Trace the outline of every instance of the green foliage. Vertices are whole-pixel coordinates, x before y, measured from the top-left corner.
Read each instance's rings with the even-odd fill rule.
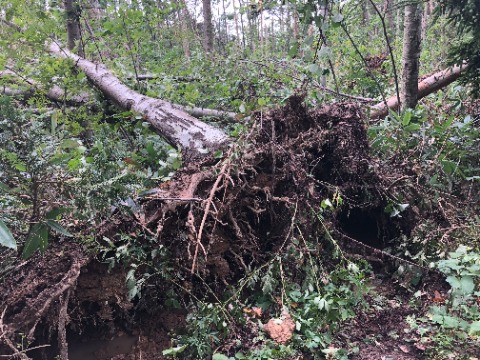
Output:
[[[473,295],[480,296],[479,288],[480,274],[480,254],[462,245],[456,251],[449,253],[449,258],[445,260],[440,260],[437,264],[438,269],[447,276],[446,281],[451,285],[451,304],[454,309],[472,300]]]
[[[16,250],[17,246],[16,242],[12,234],[3,221],[0,220],[0,245]]]
[[[54,112],[48,115],[35,115],[17,111],[11,99],[4,97],[0,101],[0,206],[4,210],[0,214],[2,244],[14,248],[16,244],[9,235],[9,231],[15,234],[17,244],[23,244],[22,256],[29,257],[37,250],[46,251],[51,231],[58,235],[71,238],[72,234],[64,224],[72,225],[74,219],[85,221],[95,221],[99,214],[110,211],[112,206],[118,206],[136,191],[140,192],[162,180],[168,180],[181,165],[181,158],[176,150],[167,145],[162,139],[141,122],[137,122],[128,127],[119,125],[99,124],[97,119],[79,112],[75,116]],[[89,126],[96,129],[94,135],[85,139],[79,138],[86,132],[79,122],[84,123],[85,119],[91,120]]]
[[[363,296],[367,289],[365,283],[365,272],[360,270],[354,263],[347,267],[340,266],[333,272],[328,280],[324,279],[324,286],[318,287],[314,284],[308,284],[306,289],[302,291],[293,284],[293,288],[287,293],[289,298],[295,305],[298,310],[294,312],[294,317],[296,321],[296,329],[298,333],[295,336],[295,342],[300,350],[303,346],[314,354],[320,349],[326,349],[332,340],[332,335],[343,322],[356,316],[355,309],[361,305],[365,305]]]
[[[428,344],[433,342],[434,346],[429,346],[427,350],[433,354],[453,354],[459,349],[477,349],[480,344],[480,313],[477,302],[480,297],[480,253],[461,245],[456,251],[449,253],[448,258],[437,262],[436,266],[445,276],[451,287],[449,298],[445,300],[445,304],[431,306],[429,313],[426,317],[417,318],[411,315],[407,320],[409,324],[421,337],[420,343]]]
[[[367,290],[366,277],[368,270],[348,261],[341,261],[327,271],[327,257],[331,257],[331,253],[324,258],[312,256],[310,251],[320,245],[314,240],[306,242],[299,233],[298,238],[293,238],[287,250],[277,255],[268,263],[253,271],[219,298],[215,293],[210,294],[220,301],[216,303],[205,303],[198,300],[187,318],[187,328],[184,334],[177,336],[175,343],[179,346],[185,346],[185,356],[192,358],[203,358],[212,355],[212,349],[231,342],[236,344],[228,353],[230,359],[288,359],[294,356],[311,356],[315,359],[321,359],[329,352],[336,352],[335,358],[341,358],[344,354],[344,350],[330,348],[333,336],[344,322],[354,317],[358,308],[366,305],[363,296]],[[296,328],[291,342],[282,345],[268,339],[260,324],[284,310],[288,311],[295,322]],[[326,211],[333,208],[332,202],[326,201],[324,205]]]
[[[478,20],[478,14],[480,14],[480,2],[477,0],[441,0],[438,6],[437,15],[438,17],[441,11],[445,13],[450,22],[456,27],[459,38],[449,50],[450,63],[459,65],[465,63],[469,65],[466,74],[461,80],[464,83],[468,83],[473,85],[473,92],[476,97],[480,94],[480,22]]]
[[[470,115],[454,114],[444,114],[438,115],[430,113],[424,109],[418,109],[414,111],[407,110],[404,114],[400,115],[392,112],[389,117],[379,124],[369,128],[369,133],[373,149],[385,158],[396,156],[404,159],[413,158],[416,164],[414,170],[421,179],[422,183],[426,183],[434,189],[451,192],[460,188],[459,184],[466,181],[474,181],[480,170],[477,165],[477,155],[480,150],[480,131]],[[461,90],[455,87],[447,97],[450,101],[457,98]],[[443,103],[444,97],[440,93],[437,104]]]

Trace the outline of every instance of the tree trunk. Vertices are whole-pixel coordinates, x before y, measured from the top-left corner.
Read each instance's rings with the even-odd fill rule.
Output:
[[[384,0],[384,12],[385,22],[387,27],[387,31],[388,37],[390,44],[393,44],[395,39],[395,27],[394,6],[394,0]],[[389,50],[387,46],[387,54]]]
[[[431,13],[431,3],[427,1],[424,6],[424,13],[422,19],[422,39],[424,39],[426,35],[426,31],[428,26],[428,21],[430,17]]]
[[[185,58],[189,59],[191,55],[190,50],[190,46],[188,36],[188,12],[186,4],[184,0],[181,0],[180,4],[181,8],[179,11],[179,17],[182,34],[182,45],[184,53]]]
[[[84,55],[83,47],[81,43],[80,18],[80,11],[77,2],[74,0],[64,0],[64,5],[67,18],[67,48],[72,51],[78,45],[77,52],[82,58]]]
[[[233,10],[235,26],[236,38],[236,42],[235,40],[237,50],[241,48],[240,34],[239,27],[239,22],[238,18],[237,9],[235,2],[235,0],[233,0],[232,4],[233,6]]]
[[[94,20],[96,22],[101,20],[101,19],[104,15],[104,10],[100,5],[99,0],[88,0],[84,6],[86,7],[87,13],[90,19]]]
[[[204,22],[203,26],[204,38],[204,49],[206,53],[213,53],[213,28],[212,19],[211,0],[202,0],[203,4],[203,12]]]
[[[403,51],[402,58],[403,68],[401,86],[401,109],[414,108],[416,107],[418,95],[418,84],[419,62],[421,43],[421,26],[422,8],[420,4],[411,4],[405,6],[404,31]]]
[[[51,43],[48,50],[55,56],[74,60],[75,65],[84,72],[90,81],[110,100],[122,109],[130,110],[142,114],[145,120],[149,122],[170,144],[182,148],[185,157],[200,157],[227,144],[231,140],[225,133],[218,129],[201,121],[177,108],[171,103],[143,95],[130,89],[117,78],[103,65],[93,63],[76,55],[65,49],[60,48],[56,43]]]

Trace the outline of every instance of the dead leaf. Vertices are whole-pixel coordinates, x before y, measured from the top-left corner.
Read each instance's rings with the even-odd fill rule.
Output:
[[[400,350],[405,353],[409,353],[410,351],[410,350],[409,346],[405,345],[399,345]]]
[[[258,307],[252,307],[252,311],[254,315],[256,318],[260,318],[262,315],[262,308]]]
[[[436,289],[434,292],[434,299],[433,297],[432,301],[439,304],[443,304],[445,302],[446,298],[440,294]]]

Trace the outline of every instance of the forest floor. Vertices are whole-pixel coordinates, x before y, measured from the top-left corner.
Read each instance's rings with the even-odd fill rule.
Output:
[[[67,333],[69,360],[112,360],[167,359],[172,357],[161,356],[162,350],[172,347],[171,339],[174,334],[184,332],[186,311],[173,309],[161,311],[134,319],[120,319],[117,315],[127,313],[133,306],[126,300],[125,271],[117,270],[110,272],[106,271],[106,267],[98,263],[92,263],[83,269],[78,281],[74,296],[70,298],[70,304],[83,310],[70,320],[74,326]],[[401,360],[425,359],[425,348],[432,344],[421,343],[419,334],[412,330],[407,321],[407,317],[414,315],[419,318],[428,313],[429,306],[442,299],[435,298],[440,295],[446,297],[448,287],[442,277],[435,273],[425,278],[417,287],[420,292],[420,299],[414,299],[413,291],[405,288],[389,273],[376,271],[369,281],[370,290],[366,297],[368,309],[359,309],[356,317],[342,323],[333,341],[333,347],[351,349],[350,359]],[[31,262],[24,267],[17,279],[23,282],[23,276],[30,274],[34,285],[41,288],[43,283],[54,283],[58,281],[58,275],[47,271],[52,268],[52,263],[57,263],[56,269],[62,267],[63,258],[56,256],[59,252],[52,251],[52,259],[45,258],[40,264]],[[89,325],[82,329],[80,325],[89,323],[88,318],[93,316],[98,317],[104,323],[97,326]],[[48,318],[38,325],[46,333],[53,331],[48,326],[57,320]],[[32,351],[28,354],[34,359],[42,359],[46,357],[39,352]],[[57,346],[57,339],[51,339],[51,347]],[[42,269],[42,275],[30,271]],[[459,349],[459,354],[464,354],[465,349]],[[49,316],[59,316],[55,312]],[[65,244],[60,247],[65,250]],[[177,358],[182,359],[181,353]],[[267,319],[260,319],[265,323]]]

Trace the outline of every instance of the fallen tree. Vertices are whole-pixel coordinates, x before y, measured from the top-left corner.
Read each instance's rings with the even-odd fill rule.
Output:
[[[418,100],[447,86],[455,81],[468,69],[468,64],[463,64],[465,65],[456,66],[437,72],[430,76],[419,82],[418,87],[418,95],[417,100]],[[371,108],[371,118],[381,118],[386,116],[390,110],[398,110],[400,105],[398,102],[398,98],[396,95],[391,97],[385,102],[381,102]]]
[[[92,94],[85,92],[74,95],[67,94],[64,89],[56,85],[50,87],[47,91],[43,91],[42,88],[38,82],[32,79],[26,78],[21,78],[20,81],[30,87],[19,86],[15,88],[4,86],[0,89],[0,94],[9,96],[13,96],[22,100],[28,100],[37,93],[44,94],[47,98],[56,103],[69,105],[70,106],[77,106],[86,105],[94,102],[94,98]],[[239,118],[240,114],[232,112],[220,110],[197,107],[185,106],[178,104],[172,104],[173,107],[179,110],[199,118],[204,117],[225,118],[233,121]],[[12,77],[18,80],[19,76],[16,73],[10,70],[0,71],[0,78]]]
[[[83,71],[94,85],[100,89],[109,100],[124,110],[132,110],[144,115],[145,119],[173,145],[182,147],[188,155],[201,156],[224,145],[229,141],[227,136],[217,129],[198,121],[197,117],[213,117],[234,120],[240,118],[240,114],[233,112],[196,107],[184,106],[145,96],[129,88],[116,77],[102,64],[95,64],[52,42],[48,48],[51,53],[56,56],[73,60],[75,65]],[[418,85],[418,100],[446,87],[455,81],[467,71],[468,64],[454,66],[437,72],[420,81]],[[58,86],[54,86],[45,93],[49,99],[70,105],[81,105],[91,101],[92,97],[85,93],[66,98],[65,91]],[[398,98],[395,94],[386,100],[370,107],[370,117],[374,119],[385,117],[390,110],[398,111],[399,107]],[[13,89],[4,87],[1,92],[6,95],[23,96],[28,97],[32,96],[38,83],[30,79],[23,80],[34,88],[25,90]],[[369,103],[372,99],[343,94],[338,95]],[[15,75],[11,70],[0,71],[0,77]]]
[[[144,300],[143,308],[152,309],[165,300],[168,287],[173,287],[185,296],[196,298],[224,290],[226,285],[233,284],[251,274],[253,269],[263,267],[280,254],[285,254],[292,238],[318,238],[316,253],[321,254],[339,245],[331,240],[332,234],[338,239],[349,239],[348,234],[371,226],[370,239],[366,246],[378,247],[408,230],[402,219],[412,219],[408,208],[400,220],[391,218],[384,211],[390,192],[394,191],[400,177],[390,176],[387,181],[377,172],[369,154],[369,145],[360,109],[355,104],[339,104],[309,111],[302,104],[302,96],[291,97],[285,106],[253,119],[251,130],[236,144],[223,132],[194,118],[167,102],[138,94],[123,84],[104,67],[81,58],[61,48],[56,43],[49,46],[52,55],[70,58],[109,99],[123,109],[138,112],[173,144],[181,147],[189,160],[172,181],[143,198],[136,199],[135,211],[117,213],[107,217],[95,233],[101,242],[104,237],[114,239],[115,245],[123,245],[119,233],[134,233],[135,228],[155,238],[154,247],[164,247],[169,253],[169,266],[183,283],[162,279],[149,289],[156,294]],[[32,338],[50,338],[56,331],[61,354],[67,354],[66,336],[67,308],[73,323],[84,321],[90,327],[113,322],[113,312],[128,313],[124,273],[120,272],[99,289],[95,261],[80,246],[57,242],[46,253],[16,268],[4,282],[0,303],[5,310],[0,323],[1,336],[15,356],[28,358],[10,346],[21,332]],[[339,195],[345,200],[342,211],[319,215],[316,210],[323,200]],[[221,147],[227,149],[223,158],[219,160],[205,154]],[[350,221],[349,212],[364,220],[360,223]],[[164,259],[155,259],[151,265],[162,268]],[[41,283],[32,281],[32,275],[44,274]],[[295,272],[296,260],[291,257],[290,270]],[[136,241],[147,247],[145,238],[140,237]],[[57,256],[68,248],[69,256]],[[94,310],[87,308],[91,302],[95,303]],[[69,302],[77,305],[68,307]]]
[[[91,82],[111,101],[122,109],[139,113],[174,146],[181,147],[184,157],[197,157],[216,150],[229,143],[230,139],[224,132],[212,126],[200,121],[196,118],[177,108],[172,104],[163,100],[152,98],[141,94],[129,88],[116,77],[102,64],[95,64],[61,47],[53,41],[48,48],[51,53],[59,57],[71,59],[77,68],[83,71]]]

